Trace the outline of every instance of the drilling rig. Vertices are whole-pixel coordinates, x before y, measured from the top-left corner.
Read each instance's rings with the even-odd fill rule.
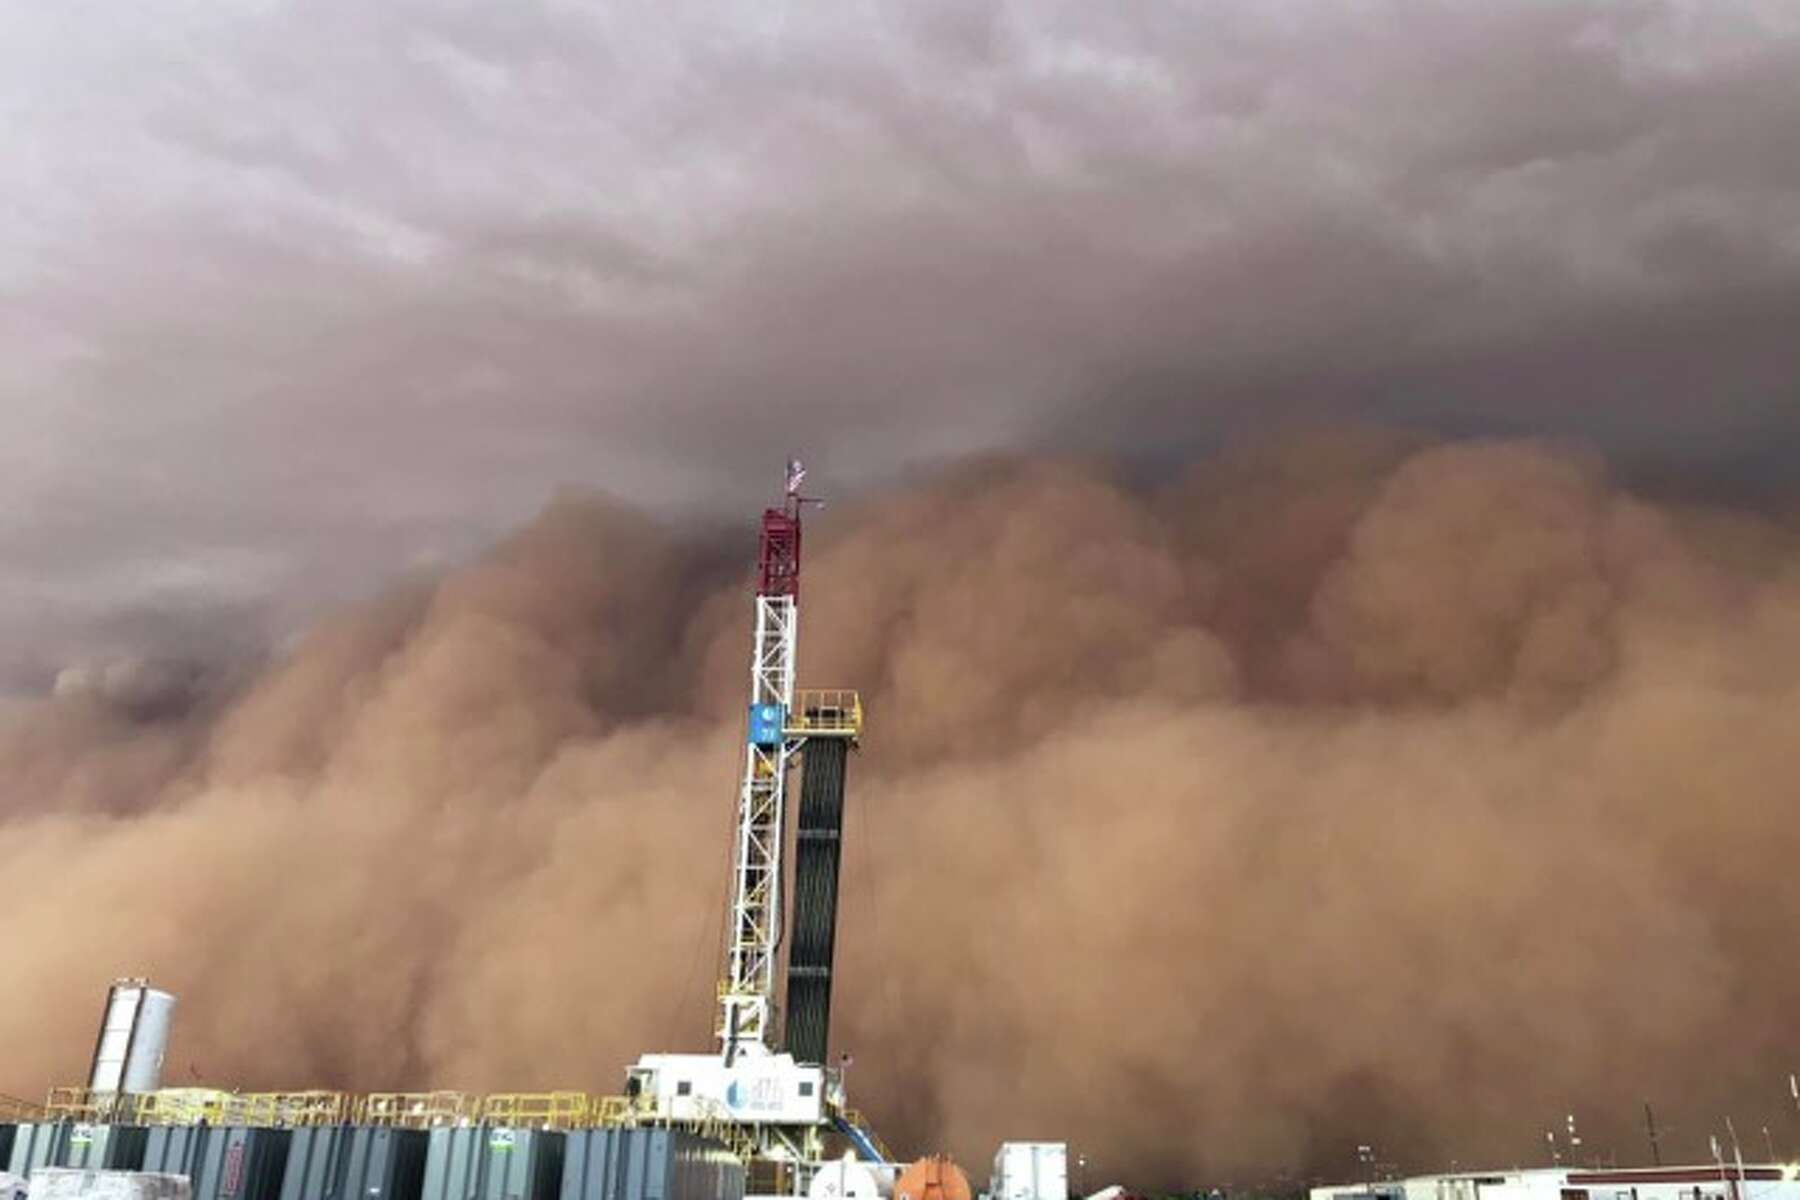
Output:
[[[820,501],[803,495],[804,468],[790,460],[782,503],[762,514],[758,547],[749,700],[733,847],[733,873],[723,965],[717,991],[716,1054],[645,1054],[627,1073],[627,1097],[642,1117],[715,1131],[752,1163],[775,1166],[776,1190],[800,1189],[824,1155],[826,1134],[837,1131],[865,1158],[887,1159],[878,1141],[846,1105],[841,1074],[826,1064],[844,791],[848,752],[857,746],[863,726],[860,699],[854,691],[796,691],[803,512]],[[796,761],[804,763],[793,867],[793,939],[786,963],[786,1029],[777,1037],[778,986],[786,918],[789,779]]]

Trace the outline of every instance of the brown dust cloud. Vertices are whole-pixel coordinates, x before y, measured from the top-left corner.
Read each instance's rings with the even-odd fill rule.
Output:
[[[1202,462],[1153,487],[1091,462],[1011,458],[967,463],[813,517],[803,598],[802,684],[862,688],[870,727],[851,774],[833,1050],[852,1053],[851,1094],[902,1152],[946,1148],[979,1165],[1001,1138],[1067,1138],[1090,1162],[1085,1183],[1222,1181],[1346,1171],[1360,1142],[1410,1169],[1542,1162],[1545,1129],[1575,1112],[1591,1153],[1644,1161],[1641,1103],[1656,1103],[1671,1156],[1697,1158],[1730,1115],[1753,1157],[1800,1152],[1786,1073],[1800,1064],[1796,780],[1800,778],[1800,547],[1791,510],[1727,511],[1638,495],[1584,453],[1533,443],[1304,435]],[[9,709],[1,727],[0,1092],[80,1081],[106,981],[143,972],[182,996],[166,1081],[252,1088],[614,1090],[638,1052],[709,1046],[748,641],[747,531],[725,544],[591,494],[559,494],[531,524],[457,569],[405,580],[226,684],[143,663],[65,674],[53,695]]]

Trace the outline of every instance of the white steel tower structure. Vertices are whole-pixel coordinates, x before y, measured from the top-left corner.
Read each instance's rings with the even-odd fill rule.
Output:
[[[789,462],[783,506],[764,510],[760,535],[748,730],[735,833],[735,872],[725,968],[719,991],[720,1007],[717,1031],[727,1068],[743,1053],[766,1054],[772,1050],[775,994],[783,915],[781,909],[787,777],[801,740],[789,736],[789,715],[793,710],[798,629],[799,581],[803,467],[795,460]]]

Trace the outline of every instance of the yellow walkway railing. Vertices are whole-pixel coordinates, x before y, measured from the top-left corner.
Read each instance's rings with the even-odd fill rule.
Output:
[[[0,1094],[0,1123],[27,1123],[41,1120],[47,1115],[45,1109],[41,1106],[12,1096]]]
[[[796,693],[793,706],[788,716],[785,732],[791,736],[848,738],[853,741],[859,738],[863,724],[863,713],[859,695],[855,690],[801,690]]]
[[[561,1130],[575,1130],[589,1127],[592,1122],[590,1099],[585,1092],[565,1092],[496,1094],[486,1097],[482,1104],[481,1119],[491,1124],[521,1128],[539,1128]]]
[[[358,1107],[358,1118],[364,1124],[410,1128],[428,1128],[447,1125],[472,1124],[479,1120],[481,1105],[480,1097],[450,1090],[425,1093],[377,1093],[366,1096]]]
[[[847,1108],[840,1110],[843,1119],[861,1134],[877,1152],[885,1162],[893,1162],[897,1161],[891,1151],[859,1111]]]
[[[257,1114],[257,1119],[241,1122],[247,1124],[265,1124],[282,1127],[323,1126],[344,1123],[351,1120],[357,1108],[357,1099],[347,1093],[328,1091],[302,1091],[296,1092],[253,1093],[241,1097],[248,1110]]]
[[[93,1091],[83,1087],[64,1087],[51,1089],[43,1109],[47,1120],[66,1120],[98,1123],[135,1121],[143,1097],[135,1095]]]
[[[743,1124],[733,1119],[722,1105],[696,1097],[685,1102],[701,1114],[695,1118],[676,1119],[660,1110],[653,1099],[613,1095],[595,1098],[592,1109],[595,1127],[604,1128],[630,1128],[645,1127],[682,1129],[719,1142],[733,1153],[746,1160],[756,1152],[755,1139]]]
[[[356,1095],[329,1091],[241,1093],[209,1088],[174,1088],[138,1095],[93,1092],[81,1087],[54,1088],[43,1107],[9,1097],[0,1097],[0,1120],[54,1120],[151,1125],[246,1125],[260,1127],[315,1126],[351,1122],[390,1127],[425,1128],[486,1123],[503,1126],[562,1130],[644,1127],[684,1129],[714,1139],[741,1156],[753,1155],[756,1137],[721,1105],[696,1098],[683,1119],[673,1119],[648,1097],[591,1096],[584,1092],[502,1093],[483,1096],[453,1091]]]

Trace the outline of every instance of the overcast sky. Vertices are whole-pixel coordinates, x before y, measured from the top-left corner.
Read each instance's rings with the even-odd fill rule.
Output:
[[[837,490],[983,448],[1075,448],[1168,462],[1275,424],[1315,419],[1410,422],[1450,432],[1539,432],[1591,440],[1627,467],[1726,488],[1778,481],[1800,457],[1800,10],[1794,0],[1108,2],[838,4],[391,0],[11,1],[0,11],[0,686],[21,689],[82,658],[267,633],[402,569],[464,553],[537,507],[557,483],[595,484],[671,511],[717,513],[766,493],[793,447]]]

